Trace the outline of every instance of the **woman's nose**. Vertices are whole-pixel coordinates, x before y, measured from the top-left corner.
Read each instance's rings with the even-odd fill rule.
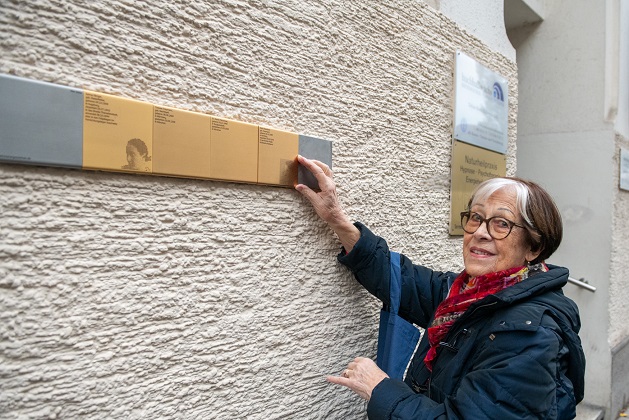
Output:
[[[487,239],[492,237],[489,232],[489,227],[487,221],[482,222],[480,225],[474,234],[474,235],[478,235],[478,237]]]

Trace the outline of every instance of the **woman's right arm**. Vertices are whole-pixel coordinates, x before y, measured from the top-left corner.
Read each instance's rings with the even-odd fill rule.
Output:
[[[371,293],[389,305],[389,275],[390,271],[389,250],[385,240],[377,236],[360,224],[360,229],[350,220],[339,203],[331,169],[324,163],[298,156],[299,163],[312,172],[318,182],[320,191],[316,192],[305,185],[299,184],[294,187],[309,200],[318,216],[329,225],[336,234],[346,252],[344,256],[339,256],[339,261],[350,268],[360,283]],[[441,299],[447,284],[447,273],[435,272],[424,267],[413,265],[411,261],[402,256],[402,301],[400,307],[400,314],[415,323],[423,326],[433,313],[436,305]],[[354,247],[361,237],[361,228],[365,236],[361,242],[363,246]],[[425,281],[416,281],[421,278]]]
[[[438,304],[447,293],[451,277],[452,279],[455,273],[434,271],[426,267],[414,264],[405,255],[400,254],[401,282],[401,297],[399,309],[399,315],[411,322],[425,328]],[[386,305],[390,305],[390,283],[391,275],[390,252],[387,242],[360,223],[354,224],[362,235],[351,253],[339,254],[338,261],[351,270],[358,282]]]
[[[335,183],[334,183],[331,169],[324,163],[314,160],[308,159],[300,155],[298,158],[299,163],[312,172],[319,184],[320,191],[316,192],[305,185],[299,184],[294,188],[309,200],[318,216],[335,232],[346,252],[350,252],[360,237],[360,232],[354,225],[342,208],[338,200]]]

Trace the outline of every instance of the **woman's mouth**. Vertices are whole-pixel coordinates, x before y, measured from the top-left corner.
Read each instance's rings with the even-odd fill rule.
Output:
[[[489,252],[482,249],[474,248],[473,247],[470,251],[472,255],[473,254],[479,256],[491,256],[495,254]]]

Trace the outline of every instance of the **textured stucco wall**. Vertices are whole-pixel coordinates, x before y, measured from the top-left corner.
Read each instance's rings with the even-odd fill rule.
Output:
[[[0,164],[0,418],[205,418],[230,419],[323,418],[362,418],[365,406],[348,391],[326,384],[324,375],[338,372],[356,355],[374,355],[378,305],[334,259],[339,243],[294,190],[239,184]],[[482,44],[438,12],[417,0],[346,2],[301,0],[276,2],[228,0],[213,2],[163,1],[117,1],[107,2],[6,0],[0,6],[0,72],[94,90],[323,137],[334,141],[334,166],[340,194],[349,214],[389,239],[392,247],[438,269],[461,269],[460,239],[448,237],[452,70],[455,49],[460,48],[509,79],[511,103],[508,171],[513,174],[517,85],[515,64]]]
[[[629,244],[627,240],[629,236],[629,191],[622,190],[617,188],[614,195],[613,224],[610,282],[609,292],[610,298],[609,302],[610,322],[609,340],[612,353],[611,414],[615,415],[629,405],[629,344],[629,326],[627,322],[629,318],[629,307],[627,303],[629,299],[628,277],[629,273]],[[620,148],[629,149],[629,140],[618,134],[616,138],[615,173],[615,181],[619,186],[620,166]]]
[[[438,9],[444,14],[455,21],[460,26],[484,41],[489,47],[514,61],[516,60],[516,51],[508,39],[505,28],[505,4],[504,0],[478,0],[467,2],[462,2],[458,0],[439,0]]]
[[[609,307],[610,315],[610,344],[612,348],[629,341],[629,325],[627,321],[629,317],[629,287],[627,287],[629,280],[629,244],[627,240],[629,236],[629,192],[616,187],[614,197],[611,264],[610,301]],[[617,135],[615,162],[615,177],[616,185],[619,185],[620,165],[620,148],[629,149],[629,140]]]

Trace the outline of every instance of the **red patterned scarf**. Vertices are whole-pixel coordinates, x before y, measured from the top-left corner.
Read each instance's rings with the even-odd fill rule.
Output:
[[[434,319],[427,331],[430,347],[424,360],[428,369],[432,371],[433,363],[439,343],[443,341],[454,322],[474,303],[489,295],[494,294],[504,289],[520,282],[536,273],[549,271],[544,262],[533,266],[521,266],[472,278],[464,270],[454,281],[446,299],[441,302],[436,310]]]

